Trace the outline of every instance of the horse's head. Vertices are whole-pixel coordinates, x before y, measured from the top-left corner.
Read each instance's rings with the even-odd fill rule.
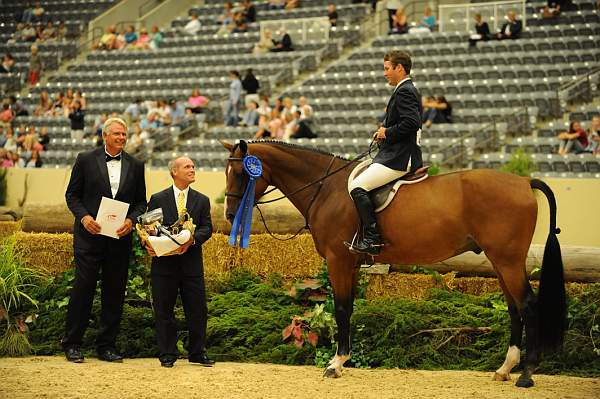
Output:
[[[225,208],[224,206],[225,218],[232,223],[241,201],[243,195],[250,178],[243,168],[243,158],[248,155],[248,145],[244,140],[240,140],[239,143],[231,144],[227,142],[221,141],[221,144],[230,152],[225,172],[226,176]],[[255,196],[254,201],[256,202],[263,194],[266,190],[269,184],[263,177],[256,179]]]

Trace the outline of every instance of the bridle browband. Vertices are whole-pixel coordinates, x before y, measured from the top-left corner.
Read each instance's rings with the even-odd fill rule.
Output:
[[[347,163],[330,172],[331,169],[337,156],[333,154],[324,176],[314,181],[308,183],[288,194],[285,194],[277,198],[265,201],[257,201],[254,205],[258,211],[266,231],[274,238],[281,241],[286,241],[295,238],[302,230],[306,229],[310,230],[310,227],[308,219],[310,210],[317,197],[322,189],[324,180],[341,171],[346,168],[354,162],[362,159],[371,154],[372,148],[375,142],[373,139],[369,145],[369,149],[360,154],[354,159]],[[275,202],[292,196],[316,184],[320,184],[312,197],[306,210],[305,225],[298,230],[290,237],[283,239],[276,237],[269,229],[266,223],[266,221],[258,205]],[[225,191],[225,196],[242,199],[243,194]],[[245,157],[230,157],[226,160],[229,162],[242,162]],[[276,186],[262,194],[264,196],[278,189]],[[262,175],[259,177],[265,180]]]

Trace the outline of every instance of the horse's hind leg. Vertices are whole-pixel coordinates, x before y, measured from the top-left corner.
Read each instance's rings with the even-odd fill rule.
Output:
[[[538,314],[537,299],[528,281],[525,266],[525,255],[513,260],[507,259],[506,253],[511,251],[505,250],[503,254],[486,253],[497,271],[509,308],[509,313],[511,320],[511,335],[510,344],[504,364],[497,370],[494,379],[499,380],[508,380],[510,371],[519,362],[523,325],[525,328],[526,350],[522,373],[515,385],[521,387],[530,387],[534,384],[532,376],[540,360],[540,348],[538,340]]]

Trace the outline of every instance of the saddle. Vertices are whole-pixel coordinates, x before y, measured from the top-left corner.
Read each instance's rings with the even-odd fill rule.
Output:
[[[375,212],[378,213],[384,210],[391,202],[401,186],[407,184],[414,184],[425,180],[428,176],[427,170],[431,167],[429,165],[420,168],[413,172],[410,172],[400,178],[395,180],[369,192],[369,194],[374,205]],[[365,160],[355,167],[348,178],[348,185],[365,170],[373,162],[370,160]]]

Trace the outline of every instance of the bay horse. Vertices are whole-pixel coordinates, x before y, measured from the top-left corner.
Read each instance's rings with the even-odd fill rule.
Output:
[[[566,300],[560,247],[556,236],[560,231],[556,226],[556,202],[551,189],[542,181],[493,170],[469,170],[430,177],[422,182],[402,187],[388,207],[378,214],[378,221],[385,243],[381,254],[375,257],[376,262],[394,264],[429,264],[441,261],[467,251],[484,252],[495,269],[508,306],[511,324],[511,337],[505,361],[494,375],[494,380],[509,381],[511,369],[520,362],[523,333],[525,328],[525,356],[522,373],[515,385],[522,387],[534,386],[532,376],[543,352],[550,352],[562,346],[566,325]],[[353,309],[354,291],[361,263],[365,260],[365,255],[353,254],[342,243],[353,237],[359,222],[357,211],[347,190],[347,179],[352,169],[357,163],[320,150],[282,142],[270,141],[247,142],[241,141],[235,144],[221,142],[230,153],[226,169],[226,194],[225,217],[232,222],[249,178],[243,170],[242,159],[250,154],[260,159],[263,169],[255,188],[255,204],[270,185],[278,188],[305,217],[317,251],[325,259],[334,293],[335,316],[338,327],[337,352],[323,373],[327,377],[340,377],[343,365],[351,356],[350,320]],[[526,271],[526,258],[537,220],[537,204],[532,188],[544,192],[550,207],[550,229],[544,254],[538,296],[532,291]]]

